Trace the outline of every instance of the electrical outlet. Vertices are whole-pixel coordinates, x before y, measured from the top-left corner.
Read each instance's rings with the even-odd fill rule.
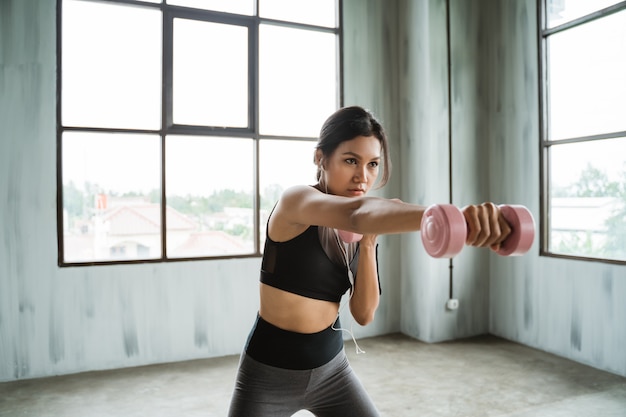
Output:
[[[457,299],[449,299],[446,304],[447,309],[451,310],[455,310],[458,309],[459,305],[459,300]]]

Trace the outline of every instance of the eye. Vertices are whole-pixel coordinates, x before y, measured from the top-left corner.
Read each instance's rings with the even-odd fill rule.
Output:
[[[379,166],[379,162],[377,161],[373,161],[369,163],[369,166],[372,168],[378,168]]]
[[[355,165],[357,162],[358,161],[354,158],[349,158],[345,160],[345,162],[351,165]]]

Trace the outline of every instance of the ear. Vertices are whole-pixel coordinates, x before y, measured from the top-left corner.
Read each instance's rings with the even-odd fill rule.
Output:
[[[315,152],[314,161],[318,168],[323,169],[323,152],[319,149],[318,148]]]

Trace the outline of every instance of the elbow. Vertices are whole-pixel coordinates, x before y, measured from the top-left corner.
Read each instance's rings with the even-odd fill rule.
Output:
[[[375,310],[370,310],[372,311],[361,312],[358,314],[353,314],[353,316],[355,320],[359,325],[364,326],[368,325],[369,324],[374,320],[375,316]]]

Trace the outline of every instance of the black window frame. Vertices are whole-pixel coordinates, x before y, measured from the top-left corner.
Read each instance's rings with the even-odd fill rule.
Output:
[[[336,0],[337,27],[328,27],[260,17],[258,12],[260,0],[253,0],[254,10],[252,15],[243,15],[171,5],[162,0],[158,3],[149,3],[139,0],[86,0],[86,1],[145,7],[160,10],[162,14],[162,59],[161,125],[158,130],[67,126],[62,125],[62,0],[56,0],[57,26],[56,34],[57,56],[56,133],[57,153],[56,157],[57,169],[57,228],[58,266],[63,267],[126,264],[159,263],[246,258],[257,258],[262,256],[260,226],[259,148],[262,139],[316,142],[317,137],[298,137],[278,135],[263,135],[259,131],[259,26],[265,24],[303,29],[334,34],[336,38],[337,67],[337,100],[340,107],[343,102],[343,61],[342,0]],[[81,132],[127,133],[136,134],[150,134],[159,135],[161,150],[161,214],[160,233],[162,252],[160,257],[145,259],[107,260],[68,262],[64,260],[63,212],[62,145],[63,132]],[[254,248],[253,253],[213,256],[185,257],[169,258],[167,254],[167,229],[166,220],[167,200],[166,196],[165,143],[168,135],[248,138],[254,140],[254,176],[253,187],[254,199],[253,212]],[[248,27],[248,126],[243,128],[188,125],[173,123],[173,23],[175,18],[188,19]]]
[[[600,9],[548,29],[547,14],[547,0],[537,0],[537,12],[539,79],[539,111],[540,141],[540,218],[539,222],[540,234],[540,256],[621,265],[626,265],[626,260],[621,260],[551,252],[549,239],[550,235],[550,192],[551,188],[550,177],[550,152],[552,147],[556,146],[609,139],[626,137],[626,131],[609,132],[600,134],[588,135],[563,139],[552,140],[549,135],[549,99],[547,86],[548,82],[548,37],[555,34],[571,29],[626,10],[626,1],[622,1],[613,5]]]

